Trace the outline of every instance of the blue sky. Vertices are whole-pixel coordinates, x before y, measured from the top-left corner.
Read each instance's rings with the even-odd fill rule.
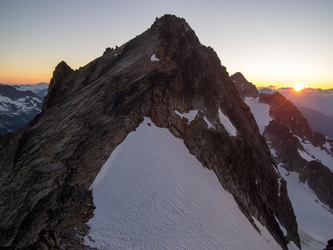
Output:
[[[289,0],[275,1],[271,0],[237,1],[197,1],[171,0],[167,1],[151,0],[136,1],[132,0],[114,1],[87,1],[61,0],[57,1],[33,0],[28,1],[8,0],[0,0],[0,83],[36,83],[42,81],[49,81],[55,66],[63,59],[74,69],[81,67],[103,54],[106,47],[119,46],[141,33],[151,26],[155,19],[167,13],[176,15],[186,19],[204,45],[210,46],[215,50],[230,74],[240,71],[251,81],[258,86],[270,85],[289,86],[302,82],[311,87],[333,88],[333,0]]]

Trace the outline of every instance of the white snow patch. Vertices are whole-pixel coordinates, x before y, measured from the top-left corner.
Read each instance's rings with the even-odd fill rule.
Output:
[[[324,150],[319,147],[316,147],[308,141],[302,141],[302,139],[301,138],[297,136],[305,151],[301,150],[298,150],[298,151],[302,158],[308,161],[317,160],[327,167],[333,172],[333,157]]]
[[[263,134],[265,128],[273,118],[269,116],[269,112],[270,106],[267,104],[263,103],[259,103],[259,98],[256,98],[254,99],[250,97],[246,97],[245,99],[245,103],[249,106],[254,117],[257,123],[261,134]]]
[[[237,134],[237,130],[233,125],[227,116],[223,114],[223,113],[219,107],[218,113],[219,111],[219,116],[220,122],[224,127],[226,129],[230,136],[236,136]]]
[[[283,227],[280,223],[279,219],[276,217],[275,218],[278,223],[280,228],[284,235],[285,236],[287,236],[287,229],[286,231],[285,227]],[[279,188],[280,191],[280,186]],[[280,185],[280,181],[279,184]]]
[[[208,129],[212,128],[215,129],[215,126],[205,117],[204,116],[204,121],[205,121],[208,127]]]
[[[182,118],[186,118],[188,120],[188,124],[192,122],[198,114],[198,110],[191,110],[187,113],[180,113],[179,111],[175,110],[174,112],[179,116]]]
[[[156,127],[149,118],[145,118],[143,123],[122,142],[113,152],[102,168],[91,186],[96,207],[94,217],[87,223],[91,227],[89,236],[85,238],[85,243],[99,249],[262,249],[282,249],[275,241],[266,239],[269,235],[258,233],[239,209],[231,194],[224,190],[213,171],[204,168],[200,162],[189,152],[182,140],[175,137],[166,129]],[[262,233],[266,230],[262,228]]]
[[[150,59],[152,60],[150,61],[158,61],[161,60],[157,58],[155,54],[153,54]]]
[[[319,201],[315,193],[309,188],[307,184],[301,183],[299,181],[299,174],[294,172],[289,172],[279,165],[280,173],[287,182],[288,188],[288,194],[293,206],[299,228],[299,233],[301,240],[301,245],[303,250],[313,250],[325,248],[328,240],[332,238],[333,232],[333,211],[329,210],[326,206]]]

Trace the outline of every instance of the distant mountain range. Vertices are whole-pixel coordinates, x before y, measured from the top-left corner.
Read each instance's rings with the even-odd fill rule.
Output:
[[[40,83],[33,85],[34,84],[22,85],[10,85],[0,84],[0,135],[4,135],[8,133],[13,132],[23,127],[35,117],[41,110],[43,103],[44,97],[47,93],[49,83]]]
[[[326,90],[310,88],[306,88],[299,92],[294,91],[294,88],[281,88],[277,89],[273,88],[258,88],[260,93],[271,94],[276,92],[280,93],[293,103],[301,112],[308,121],[311,129],[331,138],[333,138],[333,89],[326,89]]]

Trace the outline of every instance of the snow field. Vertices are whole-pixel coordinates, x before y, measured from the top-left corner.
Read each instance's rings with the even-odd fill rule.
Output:
[[[299,181],[299,174],[295,172],[289,172],[279,165],[279,171],[288,184],[288,194],[293,206],[297,220],[301,242],[302,250],[309,250],[324,249],[328,240],[332,238],[333,234],[333,213],[328,207],[319,201],[315,193],[309,188],[307,184],[301,183]]]
[[[85,244],[102,249],[281,249],[265,228],[261,226],[262,235],[258,233],[239,209],[231,194],[223,189],[213,171],[204,168],[194,156],[190,154],[183,141],[173,136],[167,129],[156,127],[149,118],[145,118],[135,132],[130,133],[127,137],[113,152],[102,168],[91,186],[96,207],[94,217],[87,223],[91,227],[89,236],[85,238]]]
[[[270,106],[267,104],[263,103],[259,103],[259,98],[256,98],[254,99],[250,97],[246,97],[244,102],[249,106],[254,117],[257,123],[261,134],[263,134],[265,128],[273,118],[269,116],[269,112]]]
[[[323,151],[320,147],[316,147],[313,145],[308,141],[303,142],[301,138],[298,137],[298,138],[304,149],[304,151],[302,150],[298,150],[298,151],[302,158],[308,161],[317,160],[327,167],[333,172],[333,157],[324,150]],[[325,145],[326,148],[330,149],[330,146]]]

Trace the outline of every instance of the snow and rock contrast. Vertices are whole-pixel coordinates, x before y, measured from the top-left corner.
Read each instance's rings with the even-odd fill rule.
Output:
[[[261,135],[250,109],[240,97],[235,86],[213,49],[202,45],[186,21],[171,15],[166,15],[156,20],[148,30],[125,44],[115,49],[106,49],[103,55],[80,69],[74,71],[64,62],[59,63],[54,72],[41,113],[25,127],[17,132],[0,138],[0,154],[4,156],[0,164],[0,247],[55,249],[89,248],[88,243],[99,246],[110,244],[127,247],[175,248],[203,246],[221,248],[248,246],[262,248],[278,247],[282,249],[300,246],[297,221],[288,194],[286,183],[279,173],[265,140]],[[105,241],[102,230],[98,226],[107,227],[111,234],[112,242]],[[199,238],[193,239],[191,232]]]
[[[257,122],[261,132],[265,137],[278,166],[279,171],[287,183],[288,191],[297,219],[301,241],[302,249],[321,249],[325,248],[326,242],[332,238],[333,232],[333,151],[333,140],[318,133],[313,133],[310,128],[306,120],[298,109],[288,100],[278,92],[273,92],[269,94],[260,93],[260,97],[253,98],[251,92],[244,100],[250,108]],[[248,82],[244,84],[253,85]]]
[[[218,249],[222,247],[228,249],[282,249],[265,228],[258,222],[261,229],[261,234],[256,230],[238,208],[234,198],[222,187],[213,171],[204,168],[200,162],[189,152],[182,140],[173,136],[168,129],[156,127],[150,118],[145,118],[135,132],[131,132],[127,137],[112,153],[110,157],[103,166],[91,186],[93,193],[94,203],[96,207],[94,217],[87,223],[90,227],[90,232],[85,241],[86,244],[99,249],[128,249],[132,248],[141,249]]]
[[[23,127],[37,115],[41,110],[43,104],[43,100],[48,88],[48,84],[44,83],[33,85],[8,85],[0,84],[0,135],[4,135],[8,133],[13,132]]]

